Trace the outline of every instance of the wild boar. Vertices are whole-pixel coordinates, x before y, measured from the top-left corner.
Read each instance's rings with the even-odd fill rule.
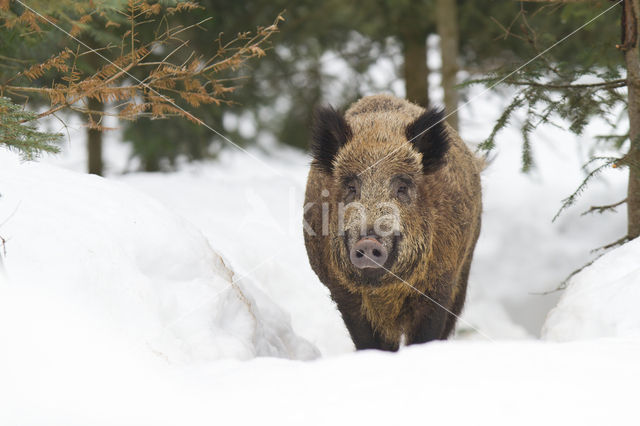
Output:
[[[317,110],[312,130],[311,152],[312,160],[306,188],[304,214],[304,238],[310,264],[322,283],[329,289],[357,349],[373,348],[396,351],[403,338],[406,345],[448,338],[463,307],[474,248],[480,232],[481,208],[480,163],[453,129],[444,122],[442,111],[424,109],[407,101],[388,95],[377,95],[363,98],[351,106],[343,116],[330,107]]]

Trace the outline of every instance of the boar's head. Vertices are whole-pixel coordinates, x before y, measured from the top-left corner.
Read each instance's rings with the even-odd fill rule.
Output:
[[[388,111],[349,116],[349,121],[330,107],[316,111],[311,149],[314,160],[313,166],[321,171],[325,179],[323,195],[329,207],[328,233],[335,270],[356,287],[379,286],[407,278],[430,251],[433,222],[432,207],[438,203],[432,198],[443,195],[433,194],[435,175],[446,163],[449,142],[442,111],[430,110],[417,117],[408,117]]]

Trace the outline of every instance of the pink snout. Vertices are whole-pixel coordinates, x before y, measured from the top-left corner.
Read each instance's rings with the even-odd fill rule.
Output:
[[[353,265],[359,269],[372,268],[382,268],[388,257],[388,253],[386,249],[379,241],[372,237],[364,237],[354,244],[350,252],[350,259]]]

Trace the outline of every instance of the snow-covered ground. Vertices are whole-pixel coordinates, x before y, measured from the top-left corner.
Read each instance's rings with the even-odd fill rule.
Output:
[[[439,423],[539,423],[634,424],[640,367],[639,315],[637,310],[640,246],[636,240],[605,256],[572,280],[566,293],[536,294],[553,289],[572,271],[591,259],[590,250],[625,235],[624,208],[617,214],[579,217],[589,206],[613,203],[625,197],[625,173],[612,169],[592,185],[575,206],[551,223],[561,201],[580,183],[589,144],[555,128],[541,128],[535,134],[534,154],[538,165],[531,175],[520,174],[518,135],[510,128],[500,135],[498,152],[483,176],[484,204],[483,229],[476,251],[464,319],[491,339],[460,322],[455,340],[405,348],[395,355],[370,351],[356,353],[329,295],[310,269],[302,241],[301,220],[302,197],[309,160],[304,154],[284,148],[250,154],[226,150],[218,161],[185,165],[176,173],[126,173],[127,147],[112,133],[106,147],[108,179],[82,175],[84,151],[80,129],[73,133],[63,156],[44,158],[40,164],[21,164],[14,154],[0,150],[0,236],[5,240],[0,275],[0,425],[38,424],[93,425],[256,424],[394,423],[414,420]],[[483,140],[505,100],[485,95],[462,110],[462,136],[472,145]],[[546,316],[563,295],[544,327],[545,343],[537,340]],[[556,343],[550,340],[578,340],[582,342]],[[601,131],[595,122],[589,134]]]
[[[1,158],[2,212],[7,219],[2,229],[6,253],[4,260],[10,290],[42,293],[81,307],[135,341],[147,344],[149,348],[171,362],[198,362],[227,357],[246,359],[258,356],[282,356],[295,359],[307,359],[317,357],[317,349],[293,334],[286,314],[263,294],[230,270],[219,255],[213,251],[200,231],[153,199],[123,184],[39,164],[21,164],[14,158]]]
[[[636,239],[605,255],[590,266],[572,278],[558,305],[549,313],[543,329],[543,337],[549,340],[564,341],[615,336],[633,338],[640,338],[640,316],[638,312],[638,302],[640,298],[640,238]]]

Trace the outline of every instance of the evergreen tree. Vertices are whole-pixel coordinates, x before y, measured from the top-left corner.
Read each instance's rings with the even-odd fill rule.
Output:
[[[255,25],[286,8],[286,18],[273,42],[276,48],[269,51],[268,55],[246,69],[239,71],[238,87],[234,94],[234,103],[226,107],[224,113],[247,118],[257,124],[256,133],[273,135],[279,141],[302,148],[306,147],[307,126],[310,121],[314,107],[325,101],[325,91],[332,79],[323,69],[322,56],[329,51],[335,52],[348,63],[350,68],[361,71],[356,78],[364,78],[364,71],[374,60],[368,54],[377,43],[364,38],[354,45],[347,46],[353,35],[353,5],[335,0],[320,3],[308,0],[301,0],[293,4],[280,0],[273,1],[253,0],[232,3],[218,0],[204,0],[199,3],[205,8],[197,12],[200,18],[214,18],[203,26],[208,31],[188,34],[191,46],[200,51],[210,50],[215,42],[213,35],[222,34],[223,39],[245,27]],[[125,137],[132,145],[146,170],[170,167],[180,155],[190,159],[196,159],[215,154],[219,148],[228,146],[211,132],[202,132],[185,122],[169,121],[159,124],[173,139],[174,147],[164,137],[157,141],[157,147],[148,146],[149,140],[137,126],[148,126],[140,121],[126,125]],[[225,127],[223,112],[206,105],[189,109],[213,128],[218,129],[240,146],[255,142],[255,135],[242,134],[235,127]],[[358,90],[343,93],[338,102],[343,105],[359,96]]]
[[[26,3],[17,2],[7,3],[0,11],[0,18],[4,21],[2,36],[11,38],[2,46],[6,56],[13,61],[20,60],[34,64],[43,63],[51,57],[52,52],[61,52],[73,41],[59,30],[52,27],[48,32],[45,28],[50,26],[46,20],[50,19],[62,28],[66,28],[74,37],[80,37],[89,44],[96,45],[98,39],[102,46],[118,41],[118,36],[113,29],[105,28],[106,19],[119,25],[125,22],[122,15],[114,11],[126,8],[127,0],[104,0],[93,2],[86,0],[75,1],[65,0],[54,2],[42,0],[36,0]],[[99,123],[101,118],[89,116],[87,129],[88,151],[88,172],[102,175],[102,132],[90,123]],[[32,82],[24,83],[24,75],[21,69],[14,67],[2,71],[2,81],[10,80],[24,85],[45,87],[50,86],[63,77],[63,73],[53,67],[35,77]],[[101,67],[98,55],[88,53],[77,58],[76,66],[84,72],[94,73]],[[91,97],[86,100],[88,110],[104,112],[103,104],[96,99]],[[32,106],[45,104],[47,100],[41,93],[31,92],[29,100]]]
[[[264,58],[243,73],[240,86],[234,94],[235,104],[225,109],[225,113],[246,118],[256,124],[256,132],[249,135],[239,133],[234,126],[228,126],[221,111],[206,105],[192,111],[196,115],[240,145],[255,143],[257,134],[270,135],[279,142],[305,149],[308,141],[308,129],[314,108],[320,104],[331,102],[335,107],[343,108],[373,89],[380,92],[390,87],[380,87],[368,71],[380,58],[388,58],[397,64],[396,80],[404,80],[407,98],[425,106],[429,104],[428,72],[426,60],[426,38],[437,31],[437,1],[381,0],[364,2],[328,0],[324,2],[302,0],[292,3],[281,0],[248,0],[241,2],[229,2],[218,0],[202,0],[201,17],[210,16],[214,18],[204,25],[208,32],[188,34],[192,45],[201,52],[211,48],[212,34],[234,34],[241,28],[254,25],[286,8],[286,19],[274,41],[276,47]],[[445,92],[445,105],[449,111],[456,110],[456,96],[461,89],[455,86],[455,64],[475,74],[523,57],[528,47],[512,37],[505,37],[501,22],[510,21],[520,13],[521,7],[517,2],[496,2],[492,0],[476,0],[472,2],[457,0],[457,13],[450,13],[445,19],[458,21],[458,41],[452,44],[459,47],[459,54],[447,50]],[[226,146],[217,136],[191,127],[188,123],[180,121],[157,123],[165,135],[174,134],[176,147],[163,138],[157,140],[157,146],[151,148],[143,130],[133,128],[147,125],[139,121],[127,125],[125,135],[147,171],[170,166],[180,154],[188,159],[215,154],[220,147]],[[346,64],[344,74],[349,76],[349,84],[336,87],[335,77],[327,65],[330,61]],[[443,24],[441,30],[451,26]]]
[[[13,103],[7,97],[0,97],[0,146],[16,151],[21,154],[22,158],[26,160],[31,160],[37,158],[42,152],[55,153],[59,152],[59,148],[56,144],[62,136],[62,134],[39,131],[34,124],[30,124],[36,119],[36,114],[32,112],[26,111],[20,106]]]
[[[516,95],[497,121],[492,132],[480,148],[489,151],[494,148],[496,134],[507,125],[514,112],[524,108],[526,117],[521,127],[522,141],[522,167],[525,172],[534,165],[531,149],[530,133],[541,123],[552,123],[559,118],[569,123],[569,131],[580,135],[593,117],[604,118],[611,126],[612,133],[592,143],[605,142],[620,152],[618,156],[607,157],[593,156],[585,167],[589,170],[584,180],[574,193],[566,198],[559,212],[572,205],[594,177],[609,167],[627,167],[629,171],[629,185],[626,199],[611,205],[594,207],[590,211],[606,211],[626,202],[628,214],[628,234],[610,246],[616,245],[640,235],[640,95],[637,91],[640,86],[640,58],[638,53],[637,32],[639,7],[637,0],[625,0],[612,4],[608,2],[546,5],[541,8],[523,10],[518,16],[520,29],[519,38],[527,42],[532,57],[539,54],[539,58],[516,72],[501,70],[485,79],[476,80],[492,87],[497,83],[517,89]],[[627,110],[630,127],[625,133],[617,131],[619,118],[611,113],[621,109]],[[589,75],[591,81],[586,83],[580,80]],[[548,50],[542,46],[554,46]]]
[[[262,47],[277,30],[278,17],[273,25],[258,28],[255,33],[240,33],[214,49],[201,54],[189,48],[184,33],[198,28],[198,21],[176,27],[170,23],[172,16],[192,12],[201,8],[190,1],[175,0],[165,4],[137,0],[65,1],[54,3],[44,1],[0,3],[1,36],[9,42],[1,53],[12,62],[0,72],[0,96],[29,99],[32,106],[38,101],[49,106],[35,116],[23,115],[21,123],[30,122],[64,110],[80,113],[87,119],[89,150],[89,171],[100,174],[102,170],[101,148],[102,120],[105,115],[114,115],[125,120],[134,120],[143,115],[156,119],[176,116],[199,125],[203,122],[177,103],[192,106],[207,104],[218,106],[229,102],[227,95],[235,89],[221,74],[239,68],[249,59],[266,55]],[[24,49],[26,43],[48,47],[45,51]],[[111,104],[111,110],[105,111],[104,104]]]

